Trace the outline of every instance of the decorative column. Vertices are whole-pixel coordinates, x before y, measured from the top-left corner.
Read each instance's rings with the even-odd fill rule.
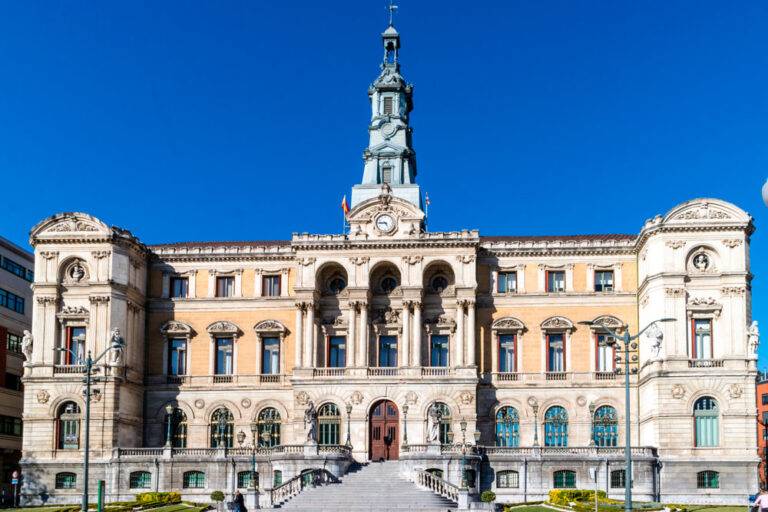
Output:
[[[254,288],[254,297],[261,297],[263,293],[262,286],[263,288],[263,273],[262,269],[256,269],[255,273]]]
[[[263,352],[262,345],[263,339],[262,341],[262,336],[260,333],[256,333],[256,350],[255,359],[256,369],[255,374],[262,374],[262,356]]]
[[[421,302],[413,302],[414,311],[413,332],[412,362],[412,366],[416,367],[421,366],[421,358],[422,348],[421,344],[422,336]]]
[[[314,350],[315,344],[315,334],[314,307],[314,303],[308,301],[306,304],[307,311],[306,312],[306,325],[304,347],[304,366],[310,368],[315,366]]]
[[[290,294],[288,293],[289,281],[289,268],[284,268],[280,270],[281,275],[280,284],[280,297],[286,297]]]
[[[369,363],[368,356],[368,343],[369,337],[368,314],[368,304],[365,302],[360,302],[360,324],[359,343],[357,353],[358,362],[357,366],[362,367],[367,367]]]
[[[296,314],[294,338],[295,361],[294,366],[296,368],[302,368],[302,355],[303,333],[304,311],[305,307],[304,303],[298,302],[295,304],[296,308]]]
[[[402,327],[403,331],[402,338],[402,347],[400,351],[403,357],[398,358],[398,366],[403,367],[409,366],[410,346],[410,309],[411,301],[404,301],[403,304]]]
[[[468,347],[467,366],[476,366],[476,353],[475,340],[476,336],[475,329],[475,300],[470,300],[467,304],[468,309],[467,314],[467,345]]]
[[[462,299],[457,301],[456,318],[455,347],[455,360],[453,366],[456,367],[460,367],[464,366],[464,306],[466,301]]]
[[[346,343],[345,343],[347,351],[346,358],[346,367],[352,367],[356,366],[356,347],[357,343],[356,334],[356,325],[357,317],[356,312],[357,306],[357,302],[351,301],[349,303],[349,308],[348,329]]]

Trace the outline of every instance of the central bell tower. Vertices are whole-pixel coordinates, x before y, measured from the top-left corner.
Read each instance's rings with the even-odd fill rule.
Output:
[[[417,174],[414,150],[412,148],[412,130],[409,125],[409,116],[413,106],[413,86],[407,83],[400,73],[399,55],[400,45],[400,35],[391,23],[382,35],[384,54],[380,74],[368,89],[372,113],[369,128],[369,144],[363,153],[364,169],[362,183],[353,186],[351,208],[366,200],[379,195],[384,184],[388,185],[393,196],[401,198],[422,209],[420,189],[415,180]]]

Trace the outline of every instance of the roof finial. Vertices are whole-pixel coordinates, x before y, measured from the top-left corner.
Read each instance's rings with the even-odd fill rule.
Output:
[[[386,8],[389,12],[389,26],[393,26],[393,17],[395,12],[398,8],[398,6],[393,4],[393,0],[390,0],[389,4]]]

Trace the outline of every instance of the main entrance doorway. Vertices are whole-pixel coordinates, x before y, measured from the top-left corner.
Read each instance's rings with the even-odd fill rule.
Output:
[[[399,413],[397,407],[394,402],[387,400],[383,400],[378,402],[372,407],[369,421],[370,457],[371,461],[390,460],[397,460],[399,456]]]

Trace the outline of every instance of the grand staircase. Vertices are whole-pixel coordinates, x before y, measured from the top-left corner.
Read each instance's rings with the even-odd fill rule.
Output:
[[[435,512],[456,509],[456,504],[449,500],[426,490],[422,490],[413,483],[400,476],[398,463],[394,461],[353,466],[340,482],[306,489],[281,506],[281,510],[312,512],[365,512],[369,511],[386,512],[418,511]]]

